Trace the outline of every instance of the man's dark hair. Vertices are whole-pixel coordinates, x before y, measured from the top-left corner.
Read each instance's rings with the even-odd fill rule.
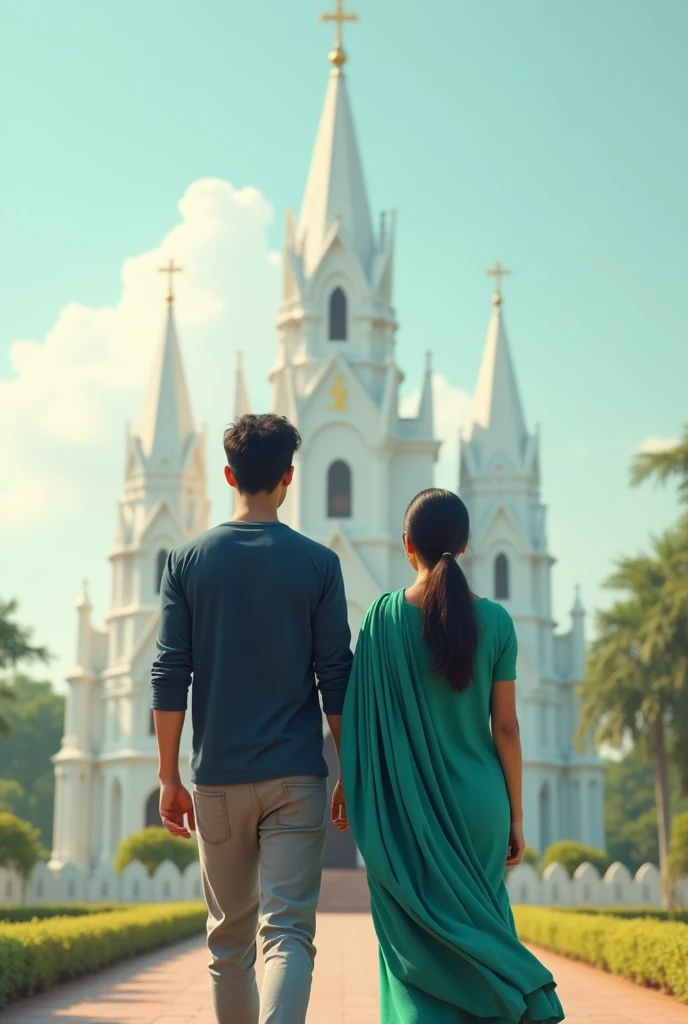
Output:
[[[249,494],[274,491],[292,464],[294,454],[301,446],[301,436],[287,418],[269,414],[259,415],[244,415],[225,430],[223,441],[225,453],[239,492]]]

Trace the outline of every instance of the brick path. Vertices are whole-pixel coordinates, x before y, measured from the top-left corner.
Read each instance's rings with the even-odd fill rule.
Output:
[[[197,939],[116,966],[91,977],[57,987],[45,994],[14,1005],[2,1013],[3,1024],[161,1024],[212,1024],[206,975],[207,954],[202,941]],[[330,877],[325,887],[318,931],[318,959],[308,1024],[377,1024],[377,950],[359,879]],[[670,998],[546,952],[539,953],[556,976],[569,1024],[688,1024],[688,1008]]]

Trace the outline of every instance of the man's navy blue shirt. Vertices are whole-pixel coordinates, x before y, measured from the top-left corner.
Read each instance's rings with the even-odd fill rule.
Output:
[[[278,522],[227,522],[170,552],[161,584],[162,605],[157,657],[152,670],[153,708],[165,711],[185,711],[192,676],[193,751],[191,760],[193,781],[202,785],[227,785],[302,774],[326,776],[319,691],[322,697],[322,710],[328,715],[341,715],[352,662],[346,600],[338,555]]]

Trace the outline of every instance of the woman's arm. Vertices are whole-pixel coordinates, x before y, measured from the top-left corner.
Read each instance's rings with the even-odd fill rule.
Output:
[[[509,856],[506,863],[510,866],[520,863],[525,846],[522,825],[523,818],[522,799],[522,755],[519,724],[516,709],[515,680],[505,680],[493,683],[491,699],[491,720],[493,737],[504,774],[511,808],[511,830]]]

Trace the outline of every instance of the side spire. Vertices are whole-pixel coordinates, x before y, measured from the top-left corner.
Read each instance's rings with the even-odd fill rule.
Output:
[[[493,309],[475,395],[473,417],[470,440],[480,445],[481,459],[484,465],[493,453],[500,451],[517,467],[522,465],[527,434],[525,419],[508,344],[503,315],[503,302],[501,290],[501,277],[509,273],[498,263],[486,273],[497,278],[497,288],[493,296]]]
[[[423,384],[421,392],[418,415],[419,424],[423,427],[428,437],[434,437],[434,404],[432,384],[433,369],[432,368],[432,352],[426,351],[426,365]]]
[[[250,413],[250,403],[245,378],[243,362],[243,352],[237,350],[236,357],[235,386],[235,391],[234,414],[237,419]]]
[[[188,391],[177,336],[174,314],[174,295],[172,289],[172,275],[180,270],[171,259],[169,266],[160,270],[169,274],[166,322],[162,338],[157,350],[136,433],[139,439],[142,452],[147,461],[154,464],[166,460],[171,467],[181,468],[187,445],[195,430]]]

